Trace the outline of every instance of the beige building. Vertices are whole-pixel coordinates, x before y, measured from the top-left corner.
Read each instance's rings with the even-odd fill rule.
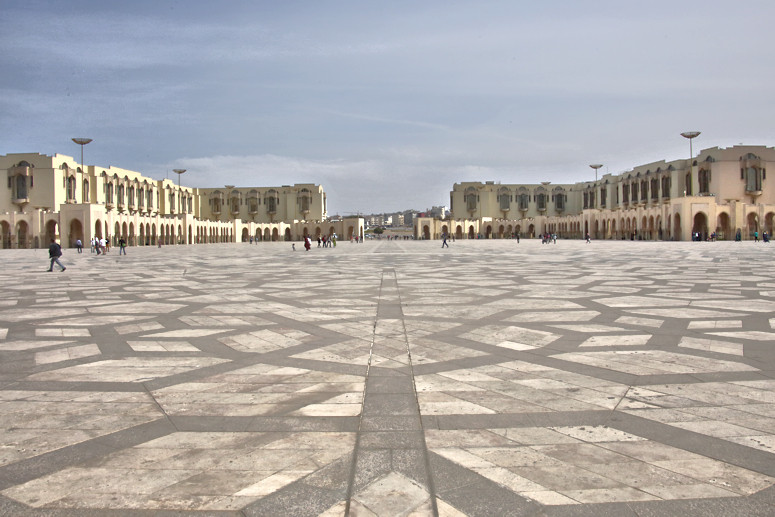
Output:
[[[29,248],[47,247],[51,238],[59,240],[63,245],[72,247],[78,238],[86,244],[94,237],[110,239],[114,244],[122,237],[131,245],[183,244],[246,241],[300,240],[305,236],[337,234],[341,238],[363,235],[363,219],[347,218],[337,221],[327,221],[325,193],[320,185],[305,184],[268,188],[246,188],[202,189],[179,186],[171,180],[154,180],[137,172],[114,167],[78,166],[74,157],[57,154],[51,156],[34,153],[0,155],[0,170],[6,170],[7,181],[0,190],[0,243],[2,248]]]
[[[451,193],[452,216],[448,219],[421,218],[415,222],[414,231],[417,238],[438,238],[445,233],[461,238],[509,238],[517,234],[524,238],[553,232],[563,238],[581,238],[587,233],[597,239],[689,240],[697,236],[702,239],[712,236],[725,240],[753,238],[754,232],[772,234],[775,214],[775,183],[766,181],[766,171],[775,165],[775,151],[772,147],[739,145],[729,148],[712,148],[703,150],[692,160],[660,161],[638,166],[621,174],[607,174],[594,181],[557,185],[546,182],[538,184],[509,184],[470,182],[455,184]]]

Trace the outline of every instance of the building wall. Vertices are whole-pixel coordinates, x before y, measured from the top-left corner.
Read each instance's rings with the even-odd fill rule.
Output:
[[[321,226],[323,234],[336,233],[340,236],[363,235],[363,221],[359,218],[348,218],[334,222],[326,221],[325,195],[322,186],[309,184],[266,188],[196,189],[178,185],[179,180],[154,180],[138,172],[114,167],[87,166],[83,171],[72,157],[58,154],[51,156],[34,153],[21,153],[0,156],[0,170],[6,170],[6,179],[0,186],[0,248],[47,247],[50,238],[58,239],[64,247],[73,246],[77,238],[87,243],[94,237],[110,239],[114,244],[123,236],[131,245],[157,245],[226,242],[237,242],[244,234],[257,240],[302,240],[305,231],[313,233]],[[276,192],[277,209],[273,214],[250,205],[251,199],[264,202],[263,194]],[[217,192],[222,192],[224,201],[236,198],[235,211],[224,203],[222,212],[215,215],[209,202]]]
[[[775,181],[767,181],[766,171],[775,165],[775,151],[772,147],[740,145],[729,148],[713,148],[702,150],[694,160],[659,161],[641,165],[618,175],[606,174],[594,181],[562,185],[542,184],[501,184],[493,182],[470,182],[455,184],[450,195],[452,206],[451,227],[457,226],[457,221],[466,221],[468,227],[476,227],[476,234],[492,238],[508,233],[509,226],[527,236],[549,232],[568,237],[583,237],[588,231],[593,238],[623,238],[689,240],[694,232],[706,235],[716,232],[726,239],[732,239],[739,229],[743,239],[750,238],[755,231],[772,233],[775,214]],[[433,236],[434,226],[426,221],[415,223],[415,236],[422,237],[425,225]],[[529,201],[525,210],[521,210],[516,200],[521,193],[527,193]],[[543,209],[535,202],[539,193],[550,194]],[[509,195],[508,210],[504,210],[499,197]],[[557,195],[564,195],[564,208],[557,207]],[[470,196],[475,196],[476,202],[469,203]]]
[[[295,184],[291,186],[257,188],[251,187],[233,187],[197,189],[200,217],[210,220],[228,221],[234,219],[239,219],[261,223],[270,223],[284,221],[323,221],[327,218],[325,194],[321,185],[307,184]]]

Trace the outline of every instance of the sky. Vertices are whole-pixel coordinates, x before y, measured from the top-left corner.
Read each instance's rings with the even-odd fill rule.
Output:
[[[84,149],[85,163],[135,170],[155,179],[175,178],[172,168],[187,168],[181,182],[190,187],[277,186],[298,183],[322,184],[327,194],[329,215],[369,214],[448,205],[452,184],[467,181],[575,183],[595,179],[591,163],[603,163],[600,173],[619,173],[641,164],[689,157],[689,144],[679,133],[697,129],[693,150],[742,144],[772,146],[775,141],[775,30],[775,2],[742,0],[564,1],[413,0],[369,1],[106,0],[82,1],[0,0],[0,154],[30,152],[81,156],[73,137],[93,138]]]

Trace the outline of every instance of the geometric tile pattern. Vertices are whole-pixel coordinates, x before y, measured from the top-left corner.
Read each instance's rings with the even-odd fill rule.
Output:
[[[749,243],[560,242],[547,247],[534,240],[456,241],[445,250],[435,241],[382,241],[292,252],[289,242],[130,249],[128,256],[65,253],[66,273],[44,273],[48,260],[36,250],[4,250],[0,307],[0,515],[105,515],[173,512],[177,515],[547,515],[774,515],[775,509],[775,274],[768,245]]]

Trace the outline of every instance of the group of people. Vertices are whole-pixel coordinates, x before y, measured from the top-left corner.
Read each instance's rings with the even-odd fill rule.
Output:
[[[318,247],[325,247],[323,248],[330,247],[336,247],[337,235],[335,233],[330,236],[322,235],[324,236],[318,236],[317,239]]]
[[[337,236],[334,232],[334,234],[330,236],[318,236],[317,239],[318,247],[324,247],[322,248],[331,247],[336,247],[337,240]],[[312,244],[312,238],[308,235],[304,237],[304,246],[306,251],[310,251]],[[295,252],[295,243],[293,243],[292,248]]]
[[[109,239],[101,238],[95,238],[97,237],[91,239],[91,252],[94,253],[98,254],[96,255],[105,254],[109,251],[110,243]]]
[[[46,271],[53,271],[54,264],[58,264],[63,272],[66,268],[59,260],[62,255],[62,247],[52,238],[50,242],[49,250],[50,268]],[[91,253],[95,253],[98,255],[104,255],[110,250],[110,239],[96,238],[91,238]],[[126,255],[126,248],[127,242],[122,236],[118,241],[119,247],[119,255]],[[79,254],[83,252],[83,243],[80,238],[75,240],[75,248]]]
[[[555,234],[546,233],[541,235],[542,243],[542,244],[546,244],[551,243],[556,244],[557,239],[557,235]]]

